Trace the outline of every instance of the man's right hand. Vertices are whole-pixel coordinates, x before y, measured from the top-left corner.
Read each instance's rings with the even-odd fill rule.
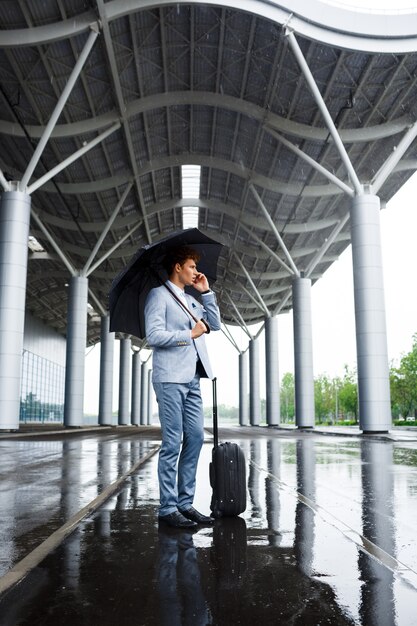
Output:
[[[195,325],[191,331],[191,338],[193,339],[197,338],[207,332],[207,328],[203,321],[199,320]]]

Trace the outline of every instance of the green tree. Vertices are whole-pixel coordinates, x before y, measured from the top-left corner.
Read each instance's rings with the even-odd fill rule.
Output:
[[[348,418],[353,416],[356,423],[358,422],[358,391],[356,370],[350,370],[346,364],[345,366],[345,372],[340,384],[338,395],[339,399],[339,406],[340,412],[344,413]]]
[[[232,406],[228,406],[221,403],[218,407],[218,419],[223,420],[238,421],[239,415],[239,411],[238,407]],[[212,419],[213,410],[212,406],[204,406],[204,418],[208,420]]]
[[[295,395],[294,374],[288,372],[283,375],[281,382],[280,402],[281,416],[281,421],[286,422],[293,421],[295,414]]]
[[[334,409],[334,386],[333,381],[323,374],[314,380],[315,411],[316,420],[320,423],[327,420],[327,419]]]
[[[398,368],[392,368],[390,374],[391,398],[393,413],[397,412],[406,417],[410,415],[415,415],[417,410],[417,333],[413,335],[412,350],[401,358],[400,364]]]

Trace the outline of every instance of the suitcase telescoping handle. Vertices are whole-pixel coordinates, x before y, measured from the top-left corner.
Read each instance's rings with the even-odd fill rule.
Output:
[[[214,447],[217,448],[218,446],[218,426],[217,403],[217,378],[213,378],[212,382],[213,392],[213,427]]]

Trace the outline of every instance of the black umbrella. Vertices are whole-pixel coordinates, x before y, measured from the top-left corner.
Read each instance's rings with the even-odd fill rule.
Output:
[[[168,250],[174,247],[186,245],[191,247],[197,251],[201,258],[198,264],[198,270],[206,275],[210,285],[216,280],[218,258],[222,248],[221,244],[203,234],[196,228],[175,232],[158,242],[142,247],[131,260],[127,266],[114,280],[109,294],[110,332],[121,332],[141,338],[145,338],[144,308],[147,295],[151,289],[164,283],[168,277],[162,265],[163,260]],[[187,287],[187,291],[193,295],[198,295],[197,291]]]

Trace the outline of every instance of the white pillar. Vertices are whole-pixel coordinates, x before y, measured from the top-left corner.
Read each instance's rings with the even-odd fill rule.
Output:
[[[300,428],[314,428],[315,418],[312,337],[311,308],[311,280],[306,278],[295,278],[292,287],[293,298],[294,342],[295,397],[296,425]]]
[[[266,420],[268,426],[278,426],[280,423],[280,388],[279,371],[278,348],[278,318],[276,316],[265,319],[265,347],[266,369]]]
[[[120,341],[120,357],[119,380],[119,402],[118,425],[130,425],[130,409],[129,405],[130,399],[130,370],[131,338],[122,338]]]
[[[112,424],[113,383],[113,378],[114,342],[115,334],[109,332],[109,315],[104,315],[101,319],[101,332],[100,355],[100,376],[99,399],[99,424],[104,426]]]
[[[140,421],[140,425],[146,425],[148,417],[148,393],[150,393],[149,385],[148,370],[148,366],[147,362],[143,362],[141,366],[141,398]]]
[[[246,427],[249,423],[249,396],[248,373],[248,350],[239,354],[239,424]]]
[[[21,373],[21,364],[23,344],[28,250],[28,241],[31,199],[28,195],[20,191],[3,192],[0,207],[0,430],[13,430],[19,428]]]
[[[250,426],[259,426],[261,417],[260,410],[260,383],[259,360],[259,348],[258,339],[252,339],[249,343],[249,353],[250,375]]]
[[[131,421],[132,425],[139,426],[140,424],[140,408],[141,386],[141,366],[140,353],[137,351],[132,354],[132,385],[131,408]]]
[[[360,428],[365,432],[387,432],[391,427],[391,416],[388,357],[387,346],[385,309],[380,231],[380,202],[377,196],[366,194],[353,198],[351,205],[351,229],[356,331],[359,408]]]
[[[85,353],[87,337],[87,314],[88,292],[88,278],[81,276],[75,276],[70,278],[67,323],[67,337],[66,356],[64,424],[69,427],[80,427],[83,422],[84,388]]]
[[[148,381],[147,390],[148,394],[147,415],[147,423],[149,426],[152,422],[153,399],[152,390],[152,371],[150,368],[148,371]]]

